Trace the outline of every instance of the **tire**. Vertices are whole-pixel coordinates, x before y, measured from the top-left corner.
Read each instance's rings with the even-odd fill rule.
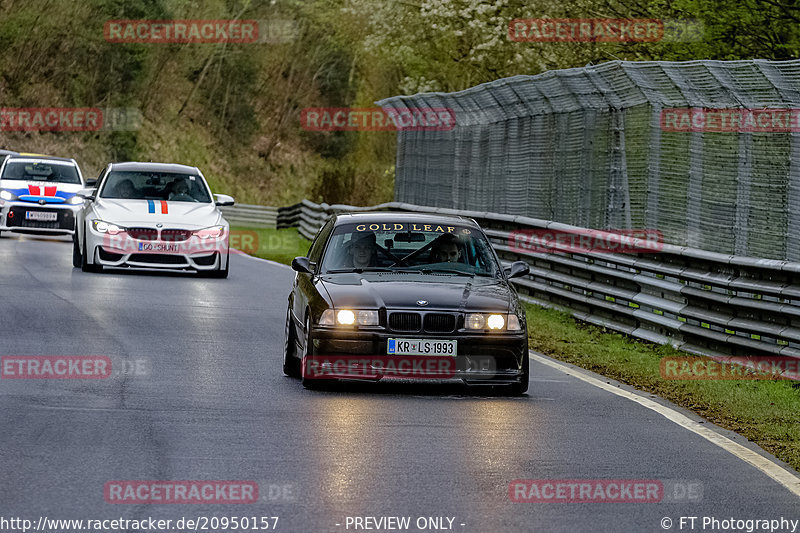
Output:
[[[313,348],[311,348],[310,323],[310,318],[307,317],[305,323],[305,342],[303,348],[303,352],[301,360],[301,366],[300,370],[301,376],[301,382],[304,388],[313,390],[320,387],[320,380],[308,378],[306,376],[306,367],[307,369],[306,359],[308,356],[313,354]]]
[[[296,356],[296,334],[290,309],[288,309],[287,314],[285,330],[285,337],[283,363],[283,371],[285,375],[294,378],[301,378],[301,366],[300,361]]]
[[[523,360],[522,369],[522,374],[520,378],[520,382],[512,384],[509,388],[509,396],[519,396],[524,394],[527,392],[529,385],[529,357],[528,350],[526,349]]]
[[[204,277],[210,278],[221,279],[227,279],[229,274],[229,253],[226,259],[226,265],[224,269],[220,269],[208,271],[200,271],[199,274]]]
[[[88,262],[87,252],[86,245],[86,238],[84,241],[83,252],[81,255],[81,269],[83,272],[100,273],[103,269],[102,265],[90,264]]]
[[[82,268],[82,255],[78,244],[77,231],[73,238],[73,246],[72,263],[74,268]]]

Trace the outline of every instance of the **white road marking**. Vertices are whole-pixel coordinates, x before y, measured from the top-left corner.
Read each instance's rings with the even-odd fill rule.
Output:
[[[658,403],[640,394],[622,389],[586,374],[576,369],[536,354],[530,353],[530,359],[571,375],[585,382],[624,398],[631,400],[654,411],[682,427],[700,436],[753,466],[786,488],[795,495],[800,497],[800,477],[754,451],[716,432],[669,407]]]

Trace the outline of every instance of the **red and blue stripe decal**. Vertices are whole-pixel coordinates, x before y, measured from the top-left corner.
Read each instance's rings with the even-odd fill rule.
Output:
[[[160,200],[161,214],[168,214],[168,205],[166,201]],[[148,204],[148,213],[155,213],[155,200],[147,200]]]

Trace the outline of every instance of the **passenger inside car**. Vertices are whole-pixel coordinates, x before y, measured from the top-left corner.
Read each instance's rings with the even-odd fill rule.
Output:
[[[452,262],[450,263],[460,262],[462,257],[462,253],[459,241],[455,235],[449,233],[443,235],[436,240],[432,247],[431,256],[432,262]]]
[[[124,179],[117,185],[115,189],[116,197],[121,198],[138,198],[139,194],[136,188],[133,183],[130,179]]]

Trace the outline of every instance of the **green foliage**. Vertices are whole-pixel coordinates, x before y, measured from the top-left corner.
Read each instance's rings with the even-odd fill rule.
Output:
[[[391,200],[394,174],[394,134],[386,132],[311,132],[302,130],[298,117],[305,107],[373,107],[376,100],[394,95],[436,90],[455,91],[504,77],[618,59],[641,60],[741,59],[746,58],[787,59],[800,55],[800,7],[792,0],[743,0],[731,3],[720,0],[652,0],[634,3],[621,0],[578,0],[564,4],[540,0],[412,0],[394,3],[375,0],[278,0],[273,2],[170,0],[88,0],[72,2],[6,0],[0,3],[0,44],[5,60],[0,65],[0,92],[5,107],[123,107],[140,109],[145,119],[140,132],[58,133],[39,134],[0,132],[0,144],[23,150],[75,156],[92,174],[110,160],[137,158],[198,164],[218,187],[251,203],[289,203],[311,195],[319,200],[366,204]],[[294,39],[269,44],[163,44],[109,43],[102,34],[108,20],[230,19],[293,20],[298,30]],[[514,42],[508,38],[508,23],[514,18],[642,18],[677,20],[692,31],[661,42],[617,43],[574,42],[570,43]]]

